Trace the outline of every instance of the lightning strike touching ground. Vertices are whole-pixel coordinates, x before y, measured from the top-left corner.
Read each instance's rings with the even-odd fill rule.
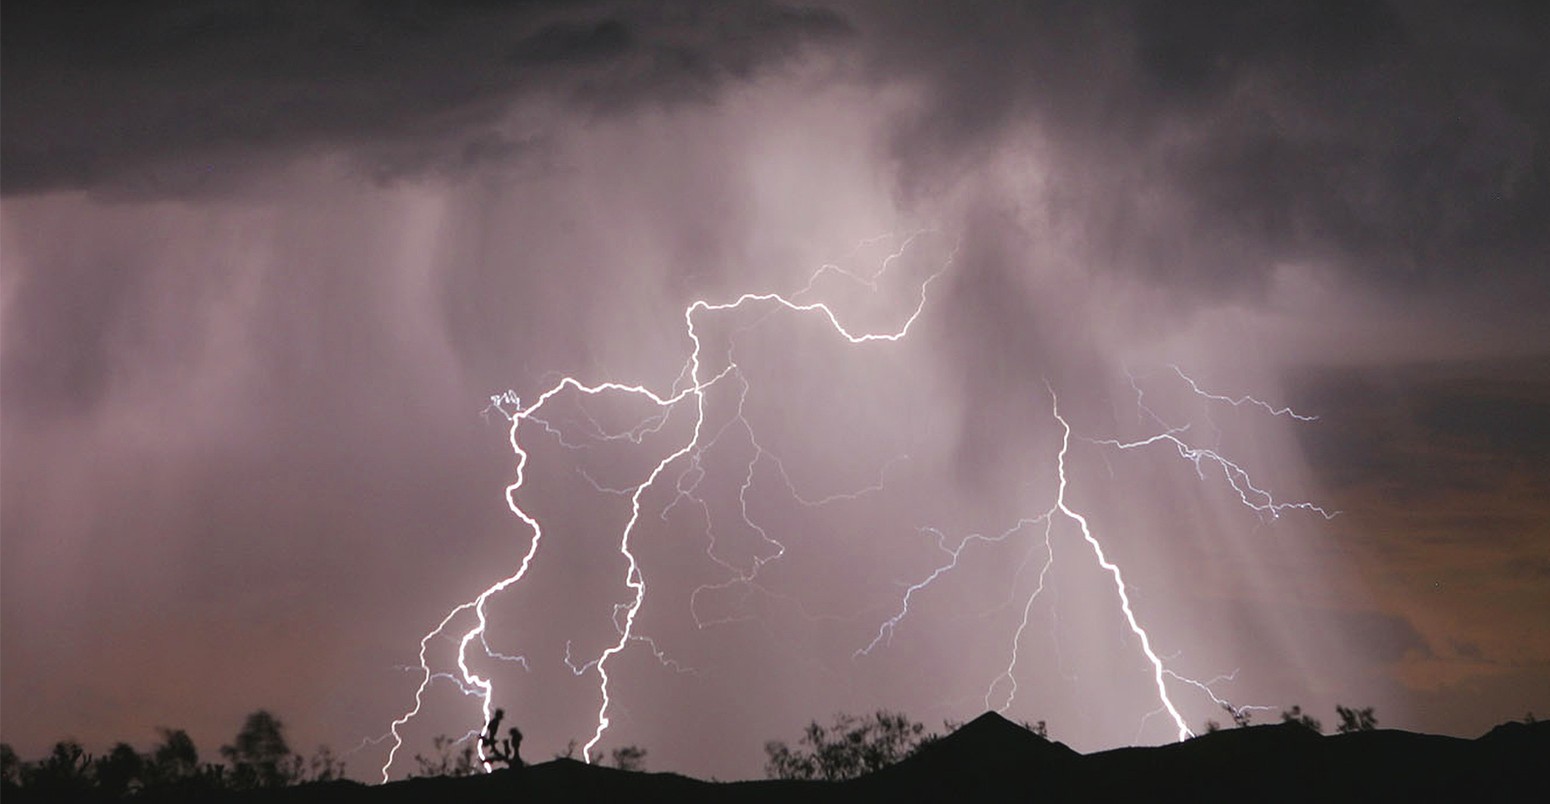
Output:
[[[1550,36],[1550,3],[1196,3],[818,2],[349,3],[4,3],[0,119],[0,611],[0,743],[41,758],[65,735],[97,757],[161,722],[213,739],[253,708],[284,715],[291,744],[352,747],[351,774],[377,781],[513,758],[478,741],[502,709],[537,762],[568,746],[593,763],[630,744],[651,748],[653,769],[730,780],[762,775],[763,741],[797,737],[810,718],[887,709],[931,725],[992,712],[1039,722],[1081,754],[1164,740],[1272,704],[1328,714],[1337,701],[1378,707],[1387,727],[1471,736],[1506,717],[1550,708],[1550,515],[1550,226]]]
[[[425,691],[436,677],[426,657],[428,642],[448,629],[454,620],[471,611],[476,622],[459,638],[456,661],[463,687],[477,690],[486,729],[494,716],[493,683],[468,666],[468,645],[476,639],[482,640],[488,626],[485,604],[493,596],[524,579],[545,535],[542,525],[522,507],[517,498],[524,484],[528,454],[520,438],[522,422],[532,420],[552,434],[556,430],[536,415],[549,402],[567,389],[589,396],[615,392],[643,397],[664,411],[660,418],[653,418],[624,436],[634,442],[664,424],[668,412],[677,404],[693,397],[695,414],[691,438],[659,461],[630,494],[631,512],[619,535],[618,550],[629,565],[623,581],[632,594],[615,642],[576,672],[596,668],[601,699],[593,736],[582,746],[583,758],[590,763],[593,750],[610,725],[611,692],[608,662],[635,640],[634,623],[646,596],[646,582],[631,546],[631,537],[642,514],[642,499],[672,464],[700,449],[707,389],[738,371],[729,353],[726,366],[709,378],[702,377],[702,343],[696,327],[696,315],[723,312],[761,303],[796,313],[815,313],[822,317],[838,335],[851,344],[897,341],[906,336],[925,308],[929,287],[952,265],[952,257],[921,284],[916,305],[904,322],[893,332],[857,333],[842,323],[833,310],[824,302],[797,302],[777,293],[746,293],[729,302],[717,303],[697,299],[683,311],[684,330],[692,346],[685,371],[688,385],[660,395],[642,385],[607,382],[589,385],[569,375],[539,395],[535,402],[523,408],[519,396],[510,391],[492,397],[488,408],[510,419],[509,442],[516,457],[516,479],[505,489],[508,506],[533,535],[516,571],[483,590],[477,597],[452,609],[420,642],[421,682],[416,691],[414,706],[390,724],[393,745],[380,771],[385,782],[403,742],[399,729],[421,712]],[[851,277],[871,286],[921,233],[910,237],[870,278]],[[833,266],[823,266],[797,295],[809,291],[819,275]],[[479,759],[487,771],[490,767],[480,746]]]
[[[800,490],[782,458],[759,439],[745,412],[751,388],[730,338],[724,354],[710,362],[701,328],[712,317],[746,309],[757,313],[753,322],[732,328],[733,335],[748,331],[781,312],[814,315],[846,344],[889,343],[905,338],[925,310],[931,285],[953,265],[958,248],[920,284],[912,311],[891,331],[867,332],[846,324],[827,302],[801,300],[829,273],[875,293],[890,268],[926,233],[912,234],[869,275],[825,263],[794,294],[744,293],[727,302],[694,301],[683,310],[683,332],[689,344],[688,358],[666,391],[612,381],[590,384],[567,375],[525,404],[513,390],[492,396],[484,414],[498,414],[509,421],[508,441],[516,460],[515,478],[506,488],[507,505],[532,535],[515,571],[449,611],[420,641],[418,685],[413,706],[390,724],[392,744],[380,773],[387,781],[404,740],[400,729],[421,713],[430,684],[450,679],[464,695],[478,698],[485,729],[494,714],[495,682],[469,665],[470,647],[477,640],[485,657],[530,667],[527,657],[502,654],[488,645],[488,601],[528,576],[547,531],[521,500],[527,481],[529,433],[550,436],[563,448],[580,452],[594,444],[623,443],[644,448],[648,437],[664,434],[676,409],[690,403],[693,414],[688,434],[633,482],[607,485],[580,466],[576,470],[595,492],[629,499],[629,513],[616,534],[617,554],[623,559],[626,600],[613,605],[614,638],[598,654],[579,662],[567,639],[562,663],[575,677],[595,673],[599,703],[590,737],[582,747],[582,758],[589,762],[610,725],[616,695],[611,662],[633,643],[646,644],[660,665],[676,672],[697,673],[665,652],[651,637],[638,632],[637,619],[647,598],[647,582],[633,542],[647,507],[646,496],[661,488],[670,498],[656,513],[663,524],[680,504],[692,507],[703,521],[706,557],[725,572],[724,580],[702,583],[688,594],[689,616],[699,630],[754,619],[754,612],[702,615],[703,595],[741,589],[740,606],[752,593],[787,602],[811,622],[836,616],[810,612],[800,598],[764,586],[760,572],[787,555],[787,544],[754,516],[749,496],[765,466],[795,503],[814,509],[884,491],[891,468],[908,457],[897,455],[880,466],[875,483],[859,489],[815,495]],[[922,593],[956,570],[966,553],[1016,541],[1031,528],[1042,523],[1042,540],[1028,541],[1015,576],[1020,577],[1035,555],[1043,556],[1034,590],[1021,600],[1021,616],[1012,635],[1008,663],[983,694],[986,707],[1005,711],[1017,696],[1019,647],[1055,562],[1054,538],[1057,521],[1073,524],[1100,570],[1107,574],[1126,629],[1137,641],[1161,712],[1169,714],[1178,740],[1193,735],[1169,688],[1169,678],[1203,692],[1212,702],[1238,716],[1255,707],[1233,707],[1210,686],[1231,676],[1200,683],[1169,668],[1134,608],[1123,572],[1095,533],[1091,522],[1069,503],[1067,465],[1074,433],[1048,380],[1052,419],[1061,427],[1053,498],[1042,514],[1020,518],[1004,531],[953,537],[937,526],[916,529],[932,539],[944,560],[904,588],[893,611],[878,624],[871,639],[851,653],[853,662],[874,656],[892,644]],[[1309,502],[1280,502],[1255,483],[1243,467],[1215,451],[1185,442],[1190,425],[1170,426],[1146,402],[1137,378],[1127,372],[1139,415],[1164,429],[1138,440],[1079,438],[1086,443],[1126,451],[1167,443],[1194,466],[1196,475],[1205,481],[1207,465],[1216,467],[1245,506],[1271,519],[1295,508],[1330,518],[1335,515]],[[716,519],[701,487],[712,474],[704,462],[707,451],[723,442],[742,442],[750,452],[737,471],[733,525],[752,535],[759,546],[751,556],[737,561],[721,552]],[[581,441],[542,413],[563,395],[579,403],[592,397],[623,396],[646,400],[657,411],[628,427],[613,430],[580,405]],[[1229,397],[1205,391],[1178,366],[1169,366],[1197,397],[1238,407],[1248,405],[1304,422],[1316,419],[1248,396]],[[720,426],[711,426],[706,410],[709,391],[730,383],[735,389],[735,410]],[[428,651],[433,639],[456,633],[455,671],[433,670]],[[481,746],[479,760],[490,769]]]
[[[855,656],[867,655],[890,639],[908,613],[911,597],[957,566],[961,554],[970,542],[1001,542],[1029,525],[1044,522],[1044,560],[1035,589],[1025,600],[1020,621],[1011,640],[1010,660],[1004,672],[990,682],[984,697],[986,707],[1004,712],[1013,704],[1018,688],[1016,673],[1020,645],[1033,605],[1042,594],[1054,559],[1051,531],[1058,513],[1078,525],[1099,566],[1113,577],[1116,595],[1129,628],[1140,640],[1142,651],[1151,667],[1161,709],[1171,715],[1181,740],[1193,735],[1170,696],[1165,678],[1171,678],[1203,691],[1216,704],[1239,718],[1249,711],[1272,709],[1264,706],[1235,706],[1213,692],[1212,684],[1234,680],[1237,672],[1204,682],[1183,676],[1168,668],[1151,647],[1151,638],[1136,619],[1119,565],[1109,560],[1086,519],[1066,503],[1066,463],[1072,432],[1068,421],[1060,414],[1058,398],[1053,387],[1046,384],[1052,400],[1052,415],[1062,428],[1062,442],[1057,458],[1058,485],[1053,506],[1037,517],[1019,520],[1008,530],[990,538],[975,533],[949,548],[943,535],[933,529],[950,560],[907,588],[898,612],[883,622],[871,642],[856,651]],[[1202,463],[1219,465],[1229,486],[1236,492],[1243,505],[1273,518],[1288,510],[1306,510],[1330,520],[1339,512],[1330,512],[1310,502],[1281,503],[1255,484],[1243,468],[1212,450],[1190,446],[1178,437],[1189,429],[1186,424],[1130,443],[1111,439],[1082,439],[1091,443],[1127,450],[1164,442],[1173,444],[1183,458],[1192,462],[1201,481],[1206,479]],[[1177,366],[1169,366],[1201,397],[1240,406],[1246,403],[1261,407],[1274,416],[1289,416],[1301,421],[1315,421],[1317,417],[1299,415],[1288,408],[1277,408],[1248,396],[1235,399],[1205,392]],[[1144,403],[1144,394],[1133,375],[1126,371],[1139,413],[1163,426],[1168,425]],[[1008,689],[999,707],[992,702],[1003,681]]]
[[[1091,548],[1098,564],[1112,576],[1115,588],[1127,625],[1140,641],[1141,648],[1152,667],[1158,697],[1177,727],[1179,740],[1187,739],[1192,733],[1169,695],[1165,679],[1166,671],[1162,661],[1153,650],[1149,633],[1137,622],[1120,568],[1108,559],[1100,542],[1093,534],[1086,517],[1070,508],[1066,500],[1068,482],[1066,472],[1066,459],[1070,448],[1071,428],[1066,419],[1060,414],[1058,396],[1050,386],[1052,415],[1062,428],[1061,446],[1057,459],[1058,483],[1055,504],[1047,516],[1051,517],[1058,511],[1077,524],[1084,539]]]

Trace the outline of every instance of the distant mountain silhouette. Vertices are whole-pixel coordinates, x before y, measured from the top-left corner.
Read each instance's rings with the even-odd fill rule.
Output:
[[[1180,743],[1154,747],[1118,749],[1083,755],[988,712],[890,768],[847,782],[771,780],[713,783],[669,773],[630,772],[563,759],[474,777],[413,779],[377,786],[348,782],[315,783],[281,790],[226,796],[219,801],[286,804],[415,804],[435,802],[689,802],[758,804],[765,802],[1006,802],[1133,801],[1233,802],[1256,801],[1550,801],[1550,722],[1505,724],[1474,740],[1382,730],[1323,736],[1293,723],[1217,731]]]
[[[901,795],[920,801],[998,801],[1009,797],[1027,802],[1033,789],[1046,787],[1051,781],[1068,779],[1083,757],[1065,745],[1048,739],[989,711],[946,736],[923,747],[920,751],[891,767],[842,785],[848,789],[838,798],[845,801],[900,800]]]

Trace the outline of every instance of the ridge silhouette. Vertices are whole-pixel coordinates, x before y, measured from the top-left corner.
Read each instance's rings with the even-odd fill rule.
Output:
[[[1219,730],[1184,742],[1152,747],[1133,747],[1083,754],[988,712],[891,767],[845,782],[782,780],[707,782],[677,774],[627,771],[564,758],[478,776],[419,778],[371,786],[351,781],[314,782],[296,787],[216,795],[199,801],[289,804],[417,804],[433,802],[664,802],[750,804],[769,802],[957,802],[1098,801],[1277,802],[1403,800],[1550,802],[1550,775],[1544,772],[1545,758],[1550,756],[1550,722],[1503,724],[1474,740],[1393,730],[1376,730],[1324,736],[1292,723]],[[144,804],[186,800],[167,796],[135,797]],[[6,803],[46,800],[21,791]]]

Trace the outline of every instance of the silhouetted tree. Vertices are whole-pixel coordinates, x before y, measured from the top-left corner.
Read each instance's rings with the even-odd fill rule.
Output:
[[[1046,721],[1042,720],[1031,722],[1025,720],[1019,723],[1022,727],[1044,739],[1048,739],[1048,730]]]
[[[1373,707],[1368,707],[1358,710],[1337,704],[1336,709],[1340,722],[1337,726],[1337,732],[1342,734],[1360,731],[1371,731],[1376,729],[1377,722]]]
[[[127,743],[118,742],[109,754],[96,760],[95,775],[98,788],[104,793],[113,797],[122,797],[146,787],[147,760]]]
[[[18,788],[21,782],[22,763],[12,747],[7,743],[0,743],[0,789],[8,790]]]
[[[646,750],[632,744],[612,749],[611,754],[613,766],[621,770],[634,771],[644,771]]]
[[[1252,725],[1252,714],[1249,707],[1235,707],[1229,702],[1220,702],[1220,708],[1228,714],[1235,728],[1242,728]],[[1215,719],[1208,719],[1205,724],[1206,733],[1212,733],[1220,730],[1223,724]]]
[[[153,782],[160,785],[173,784],[194,778],[200,771],[198,752],[191,738],[185,730],[160,727],[161,742],[153,749],[148,774]]]
[[[1317,733],[1322,733],[1322,724],[1310,715],[1303,713],[1299,705],[1295,705],[1289,710],[1285,710],[1281,713],[1282,721],[1288,723],[1295,723],[1308,728]]]
[[[333,781],[344,778],[346,763],[336,757],[330,747],[326,745],[320,745],[307,762],[308,767],[306,773],[298,772],[298,780],[321,782]],[[296,757],[299,765],[300,757]]]
[[[27,788],[48,798],[64,799],[81,797],[93,788],[94,782],[91,772],[92,759],[74,739],[66,739],[56,743],[48,757],[38,763],[22,765],[22,785]]]
[[[513,726],[508,729],[507,737],[498,738],[500,724],[504,717],[504,710],[497,709],[484,734],[480,738],[481,746],[484,750],[485,762],[492,765],[498,764],[513,768],[523,768],[524,764],[520,757],[520,747],[523,737],[519,729]]]
[[[266,711],[249,714],[234,746],[224,746],[221,752],[234,762],[233,770],[221,764],[200,764],[197,750],[186,731],[160,727],[161,741],[148,753],[142,754],[126,743],[117,743],[109,753],[94,760],[71,738],[55,744],[49,756],[36,762],[22,762],[8,744],[0,744],[0,790],[25,792],[32,800],[61,801],[145,800],[150,801],[202,801],[232,790],[274,787],[305,781],[329,781],[343,777],[344,765],[327,746],[321,746],[309,760],[291,753],[285,745],[282,724]]]
[[[248,715],[233,744],[221,747],[221,754],[232,764],[232,786],[241,789],[282,787],[296,780],[297,771],[291,752],[283,736],[283,724],[269,712],[261,709]]]
[[[479,764],[476,758],[473,744],[465,740],[454,740],[446,735],[438,735],[432,740],[437,754],[431,759],[417,753],[415,759],[418,765],[418,776],[427,777],[449,776],[460,777],[474,775],[479,769]]]
[[[902,714],[880,710],[862,719],[845,713],[837,713],[831,726],[826,727],[815,721],[810,723],[795,750],[782,741],[769,741],[765,747],[767,756],[766,773],[770,778],[836,780],[855,778],[893,764],[914,752],[924,740],[924,725],[911,721]]]

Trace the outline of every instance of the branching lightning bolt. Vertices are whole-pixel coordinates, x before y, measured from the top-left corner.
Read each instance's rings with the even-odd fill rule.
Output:
[[[577,470],[596,491],[630,498],[630,513],[617,535],[617,550],[627,566],[623,578],[629,600],[615,605],[612,619],[618,638],[593,657],[577,664],[567,641],[563,663],[578,677],[596,671],[599,702],[593,733],[581,749],[587,762],[609,727],[614,700],[610,662],[634,642],[647,645],[661,664],[681,672],[692,672],[667,655],[650,637],[637,632],[636,621],[648,594],[645,575],[632,547],[648,494],[663,487],[672,499],[658,512],[663,521],[680,502],[697,506],[705,513],[706,556],[729,572],[726,581],[699,585],[690,595],[689,612],[699,628],[743,618],[701,619],[695,604],[701,592],[738,586],[782,599],[759,583],[760,569],[785,555],[787,546],[750,515],[748,496],[761,466],[770,467],[793,499],[806,506],[820,506],[880,491],[895,458],[880,469],[876,484],[854,491],[816,496],[800,493],[780,457],[759,440],[742,412],[750,386],[736,360],[734,336],[719,361],[708,361],[698,325],[704,317],[749,308],[763,309],[756,322],[733,331],[733,335],[777,313],[812,314],[849,345],[900,341],[907,336],[925,309],[930,288],[956,260],[956,247],[941,267],[921,282],[916,303],[901,325],[887,332],[860,332],[844,323],[827,303],[804,300],[823,274],[833,272],[875,291],[885,273],[924,232],[916,232],[867,276],[826,263],[795,294],[745,293],[723,303],[698,299],[683,309],[683,328],[690,345],[688,357],[666,392],[619,382],[590,383],[565,375],[527,405],[512,391],[492,396],[485,414],[496,413],[509,420],[508,440],[516,460],[515,478],[505,489],[507,505],[532,535],[516,570],[450,610],[419,642],[419,676],[412,707],[394,720],[384,738],[392,743],[380,773],[386,782],[403,742],[401,729],[421,713],[427,689],[439,680],[451,680],[465,695],[479,698],[485,730],[494,712],[494,683],[469,667],[470,646],[477,641],[485,657],[529,666],[526,658],[497,652],[487,643],[487,602],[527,576],[547,532],[518,500],[525,483],[529,455],[523,439],[534,426],[568,449],[584,449],[590,444],[571,441],[543,412],[562,393],[587,398],[616,393],[646,400],[658,411],[630,428],[611,432],[580,404],[586,438],[594,443],[627,441],[638,446],[663,431],[680,404],[692,401],[693,421],[687,439],[665,453],[638,482],[617,487],[603,484],[578,466]],[[1120,566],[1110,558],[1086,516],[1069,505],[1067,465],[1073,434],[1054,387],[1047,382],[1051,415],[1062,431],[1055,466],[1058,479],[1053,501],[1042,514],[1021,518],[1001,533],[951,537],[938,528],[921,528],[945,558],[922,578],[907,584],[895,610],[879,624],[869,643],[853,652],[856,661],[888,646],[909,615],[916,596],[956,569],[969,547],[1001,543],[1042,522],[1043,542],[1030,545],[1016,576],[1037,551],[1045,556],[1034,591],[1024,600],[1006,668],[985,691],[986,706],[1006,681],[1005,711],[1017,694],[1018,647],[1054,562],[1053,531],[1057,518],[1074,524],[1099,567],[1110,575],[1125,624],[1140,644],[1161,709],[1171,717],[1180,740],[1193,735],[1170,693],[1168,679],[1189,685],[1236,714],[1259,707],[1233,707],[1211,689],[1227,676],[1200,683],[1168,669],[1135,611]],[[700,455],[724,437],[745,438],[753,453],[743,465],[737,503],[742,523],[768,547],[743,567],[718,554],[710,508],[696,493],[706,474]],[[1309,502],[1279,502],[1254,482],[1245,469],[1215,451],[1185,442],[1189,426],[1170,426],[1142,402],[1143,391],[1131,375],[1138,410],[1164,429],[1137,440],[1080,438],[1085,442],[1124,451],[1169,443],[1205,479],[1205,466],[1216,466],[1245,506],[1271,518],[1296,508],[1330,518],[1336,514]],[[1208,392],[1177,366],[1169,366],[1199,397],[1240,407],[1247,405],[1304,422],[1317,419],[1249,396],[1231,397]],[[712,431],[707,429],[707,392],[729,381],[737,386],[736,414]],[[450,637],[457,643],[456,672],[433,670],[428,655],[431,640]],[[488,771],[482,745],[477,753]],[[725,364],[708,370],[706,362]]]
[[[1018,652],[1022,637],[1027,628],[1033,604],[1043,593],[1048,575],[1054,561],[1054,554],[1051,539],[1052,518],[1053,508],[1036,520],[1044,522],[1044,544],[1046,552],[1046,560],[1040,572],[1037,586],[1025,601],[1019,624],[1012,637],[1010,657],[1006,668],[1003,673],[991,682],[985,693],[985,704],[988,709],[992,707],[992,696],[1002,679],[1006,679],[1009,687],[1007,695],[1002,705],[994,708],[1002,712],[1009,708],[1015,698],[1018,686],[1015,673],[1018,660]]]
[[[1069,507],[1066,501],[1068,482],[1066,474],[1066,458],[1070,447],[1071,429],[1069,423],[1060,415],[1058,397],[1051,386],[1052,414],[1062,427],[1061,449],[1057,457],[1058,481],[1056,500],[1053,510],[1062,513],[1078,525],[1084,539],[1090,546],[1099,565],[1111,574],[1123,614],[1130,629],[1140,641],[1142,650],[1153,667],[1154,679],[1159,699],[1170,715],[1178,729],[1178,738],[1183,741],[1193,734],[1169,695],[1166,683],[1164,664],[1151,647],[1151,637],[1139,623],[1133,611],[1120,568],[1108,559],[1101,544],[1093,534],[1086,518]]]
[[[1194,687],[1202,691],[1218,706],[1229,713],[1236,719],[1242,717],[1247,713],[1258,711],[1274,711],[1279,707],[1263,705],[1236,705],[1216,693],[1214,686],[1220,683],[1236,681],[1238,671],[1218,676],[1203,682],[1185,677],[1167,669],[1166,674],[1176,680]]]
[[[1247,712],[1271,708],[1258,706],[1235,706],[1213,692],[1212,685],[1235,676],[1221,676],[1203,683],[1170,670],[1152,648],[1150,637],[1140,624],[1131,605],[1120,567],[1108,558],[1086,519],[1066,504],[1068,481],[1065,469],[1073,429],[1061,414],[1055,389],[1046,382],[1052,403],[1052,415],[1062,428],[1062,444],[1057,456],[1058,488],[1053,506],[1036,518],[1019,520],[1011,529],[995,537],[969,536],[952,548],[940,543],[951,560],[931,571],[925,578],[908,586],[898,611],[879,626],[878,632],[869,644],[855,652],[856,657],[869,654],[890,639],[908,613],[911,597],[957,566],[960,554],[971,541],[1001,541],[1027,525],[1043,521],[1045,558],[1036,587],[1024,603],[1021,619],[1013,635],[1008,666],[986,689],[985,706],[1003,711],[1010,707],[1018,690],[1016,671],[1021,640],[1027,627],[1032,606],[1044,591],[1046,579],[1054,560],[1051,532],[1057,513],[1077,523],[1099,566],[1110,573],[1126,624],[1138,638],[1152,672],[1161,708],[1153,713],[1168,712],[1181,740],[1193,735],[1167,690],[1168,677],[1203,691],[1214,703],[1238,717]],[[1329,519],[1338,515],[1310,502],[1277,502],[1269,492],[1256,485],[1245,469],[1213,450],[1191,446],[1180,438],[1189,426],[1171,427],[1145,403],[1143,390],[1127,370],[1139,412],[1168,430],[1130,443],[1113,439],[1082,439],[1091,443],[1129,450],[1161,443],[1171,443],[1182,457],[1194,464],[1197,476],[1205,480],[1204,463],[1216,465],[1245,506],[1274,518],[1289,510],[1305,510]],[[1176,366],[1169,366],[1198,396],[1239,406],[1250,404],[1264,409],[1272,415],[1292,417],[1300,421],[1315,421],[1317,417],[1300,415],[1289,408],[1277,408],[1250,396],[1234,398],[1208,393]],[[1005,682],[1008,691],[999,708],[993,704],[995,692]]]
[[[869,644],[854,651],[853,659],[868,655],[881,644],[891,640],[895,630],[908,615],[911,597],[917,592],[927,587],[939,577],[957,567],[959,559],[965,549],[973,542],[1002,542],[1028,524],[1032,524],[1038,520],[1021,520],[1011,528],[996,535],[971,534],[959,540],[956,545],[949,547],[947,535],[935,528],[926,528],[922,530],[935,536],[939,548],[948,555],[950,561],[937,567],[922,580],[908,586],[903,596],[899,610],[880,625],[876,635]]]
[[[457,618],[472,611],[476,623],[459,638],[456,662],[463,688],[477,690],[486,729],[492,719],[494,686],[490,680],[475,673],[468,665],[468,645],[483,638],[488,626],[486,604],[491,597],[521,581],[530,568],[544,536],[543,526],[518,503],[517,496],[524,483],[528,455],[519,436],[523,421],[532,421],[558,436],[554,428],[537,415],[548,402],[568,389],[591,397],[608,392],[643,396],[665,412],[623,436],[634,442],[663,425],[668,411],[680,402],[693,397],[695,418],[690,439],[660,460],[631,494],[631,513],[620,534],[618,548],[628,565],[624,580],[633,597],[626,606],[617,641],[581,669],[596,668],[601,702],[593,735],[583,747],[583,758],[591,762],[591,753],[610,725],[609,712],[611,705],[609,661],[636,639],[634,624],[646,595],[646,583],[630,542],[642,512],[642,499],[673,463],[699,450],[705,417],[706,389],[736,372],[736,363],[729,358],[726,367],[707,379],[702,376],[702,342],[696,327],[696,315],[728,311],[759,303],[794,312],[817,314],[850,345],[898,341],[906,336],[925,308],[929,287],[951,266],[952,258],[921,284],[917,305],[900,327],[890,333],[859,333],[846,326],[828,304],[821,302],[798,302],[777,293],[744,293],[731,302],[715,303],[697,299],[683,311],[685,332],[692,345],[686,370],[673,385],[675,390],[663,396],[644,386],[612,382],[589,384],[567,375],[525,408],[516,394],[509,392],[492,397],[486,411],[496,411],[510,418],[509,443],[516,457],[516,479],[505,489],[508,506],[533,535],[516,571],[485,588],[472,600],[456,606],[420,641],[419,664],[422,674],[412,708],[392,722],[389,730],[393,743],[380,772],[386,782],[403,740],[399,730],[422,711],[425,691],[439,675],[431,670],[426,654],[430,641],[447,630]],[[873,276],[860,281],[872,283],[919,233],[915,234]],[[809,291],[820,273],[834,266],[823,266],[797,295]],[[481,745],[478,755],[486,770],[490,769]],[[687,386],[678,388],[686,374]]]
[[[1274,416],[1286,416],[1300,421],[1309,422],[1317,421],[1318,417],[1299,414],[1289,407],[1277,407],[1249,395],[1244,395],[1237,397],[1232,397],[1211,393],[1203,390],[1195,380],[1186,374],[1176,364],[1170,364],[1170,368],[1181,378],[1186,382],[1197,395],[1212,400],[1225,402],[1239,408],[1246,404],[1262,408]]]
[[[869,645],[857,651],[856,657],[869,653],[892,634],[909,610],[908,603],[912,595],[955,567],[962,551],[972,541],[1002,541],[1028,525],[1043,522],[1045,527],[1046,562],[1040,574],[1038,587],[1026,601],[1021,622],[1013,639],[1012,656],[1006,671],[992,682],[986,693],[986,705],[1003,678],[1011,684],[1003,710],[1011,703],[1016,691],[1015,669],[1017,662],[1017,645],[1028,622],[1028,615],[1033,602],[1043,590],[1045,579],[1053,560],[1050,538],[1054,520],[1059,515],[1076,524],[1100,567],[1110,574],[1114,582],[1116,595],[1127,626],[1139,640],[1142,651],[1151,667],[1158,698],[1177,726],[1179,739],[1187,739],[1192,733],[1171,697],[1165,680],[1169,672],[1153,648],[1150,635],[1141,625],[1133,609],[1120,567],[1108,559],[1101,543],[1093,533],[1087,518],[1070,507],[1067,501],[1068,482],[1066,464],[1072,434],[1070,425],[1060,412],[1058,396],[1052,386],[1046,384],[1051,400],[1051,413],[1062,429],[1061,447],[1056,457],[1058,483],[1051,508],[1037,517],[1021,520],[1008,530],[994,537],[974,536],[966,537],[953,548],[942,547],[951,556],[951,561],[937,568],[924,579],[908,588],[900,611],[884,622]]]

